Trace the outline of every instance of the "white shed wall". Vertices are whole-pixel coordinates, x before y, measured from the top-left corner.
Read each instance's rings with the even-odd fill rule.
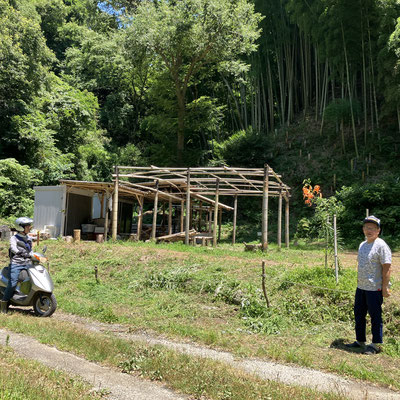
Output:
[[[106,200],[104,197],[103,209],[103,213],[101,213],[101,195],[100,195],[97,193],[95,193],[93,197],[93,201],[92,216],[93,219],[100,218],[102,214],[104,218],[106,207]]]
[[[55,237],[58,237],[62,232],[64,225],[66,190],[65,184],[60,186],[42,186],[34,187],[35,192],[34,215],[34,228],[43,231],[45,225],[53,225],[55,228]]]

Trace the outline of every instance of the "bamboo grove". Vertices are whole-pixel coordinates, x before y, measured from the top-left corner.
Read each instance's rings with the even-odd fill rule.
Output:
[[[343,153],[348,151],[359,157],[359,140],[365,143],[371,139],[371,132],[376,132],[380,137],[382,121],[385,129],[397,129],[400,133],[400,91],[399,66],[400,4],[395,1],[377,1],[363,0],[351,2],[340,0],[329,1],[313,0],[256,1],[256,7],[265,17],[262,23],[263,32],[259,42],[259,49],[251,59],[251,93],[247,105],[245,101],[246,88],[243,83],[238,90],[241,100],[234,126],[245,129],[251,125],[254,129],[268,132],[291,123],[298,114],[311,114],[318,123],[323,135],[325,123],[334,123],[340,136]],[[353,139],[353,147],[346,149],[345,131],[350,131]],[[358,130],[362,130],[362,138],[358,138]],[[230,94],[233,88],[228,88]]]

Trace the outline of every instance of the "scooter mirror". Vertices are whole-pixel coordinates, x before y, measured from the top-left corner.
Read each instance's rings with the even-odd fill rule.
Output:
[[[47,250],[47,245],[45,245],[42,251],[42,252],[44,255]]]

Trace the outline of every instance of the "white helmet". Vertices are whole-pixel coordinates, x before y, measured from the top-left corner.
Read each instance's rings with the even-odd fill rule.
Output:
[[[18,226],[22,227],[24,230],[25,226],[32,225],[33,223],[33,219],[26,217],[20,217],[15,220],[15,224]]]

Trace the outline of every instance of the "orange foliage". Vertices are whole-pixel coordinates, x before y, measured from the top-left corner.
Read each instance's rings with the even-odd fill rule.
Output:
[[[321,189],[319,185],[315,185],[313,188],[311,184],[305,183],[302,190],[303,192],[303,199],[305,200],[305,204],[309,206],[313,204],[314,197],[319,195],[321,199],[322,195]]]

